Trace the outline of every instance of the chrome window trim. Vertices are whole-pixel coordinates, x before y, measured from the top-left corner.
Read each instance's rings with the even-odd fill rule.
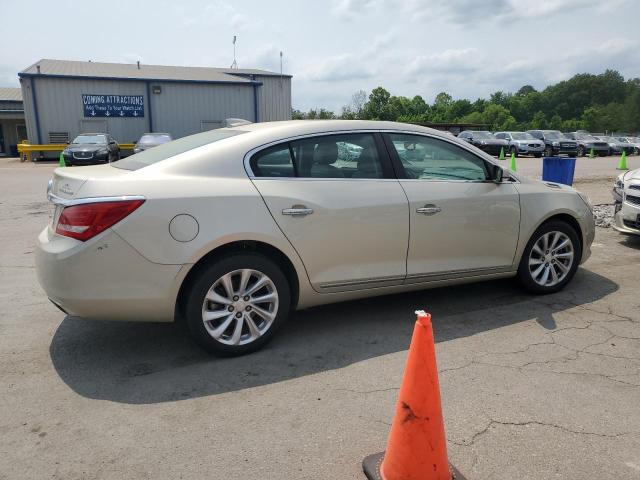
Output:
[[[376,133],[390,133],[414,135],[431,138],[447,142],[452,145],[463,149],[481,159],[506,170],[489,155],[485,156],[478,155],[478,152],[474,151],[467,142],[463,142],[459,143],[450,139],[446,134],[440,135],[427,132],[418,132],[410,130],[400,129],[356,129],[352,130],[325,131],[287,137],[282,138],[253,148],[244,155],[243,162],[244,169],[251,180],[289,180],[306,181],[310,180],[317,181],[385,181],[411,180],[422,181],[433,181],[425,179],[403,179],[393,178],[389,179],[371,178],[360,178],[356,179],[348,178],[319,178],[297,177],[259,177],[254,175],[250,167],[250,160],[252,156],[262,150],[283,143],[287,143],[296,140],[320,136],[365,133],[375,134]],[[514,172],[509,171],[509,177],[513,180],[500,182],[510,184],[521,182]],[[471,180],[471,182],[478,182],[487,183],[491,182],[490,180],[480,181]],[[469,182],[469,180],[457,180],[457,182]],[[449,182],[449,180],[440,180],[442,181]]]
[[[112,196],[106,197],[88,197],[73,199],[66,199],[55,195],[54,193],[48,192],[48,200],[55,205],[59,205],[65,207],[91,203],[100,203],[122,201],[142,200],[146,202],[146,197],[139,195]]]

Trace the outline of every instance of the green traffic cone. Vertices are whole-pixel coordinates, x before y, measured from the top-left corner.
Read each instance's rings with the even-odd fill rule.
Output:
[[[617,168],[619,170],[628,170],[627,164],[626,153],[624,150],[621,156]]]
[[[516,161],[515,157],[515,153],[512,153],[510,158],[510,162],[509,169],[513,171],[517,171]]]
[[[62,167],[66,167],[66,166],[63,153],[61,151],[59,158],[59,166]]]
[[[590,149],[589,158],[593,158],[591,159],[595,158],[595,156],[593,148]]]
[[[502,146],[500,152],[498,159],[499,157],[499,160],[505,160],[504,148]]]

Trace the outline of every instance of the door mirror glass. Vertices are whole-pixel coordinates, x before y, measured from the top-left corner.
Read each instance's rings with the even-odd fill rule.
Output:
[[[507,175],[501,167],[497,165],[487,162],[486,166],[489,176],[489,180],[496,183],[500,183],[504,180],[506,175]]]

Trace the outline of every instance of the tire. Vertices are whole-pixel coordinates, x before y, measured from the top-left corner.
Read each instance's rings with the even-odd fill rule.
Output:
[[[563,221],[553,220],[540,226],[531,237],[522,255],[517,275],[520,282],[526,291],[536,294],[547,294],[556,292],[562,289],[571,281],[579,265],[582,253],[578,235],[572,226]],[[549,248],[546,258],[537,253],[542,245],[537,242],[544,242],[544,237],[548,235],[547,239],[550,243],[554,240],[554,236],[559,234],[556,244],[562,245],[566,239],[570,243],[565,247],[557,250]],[[557,251],[559,256],[553,256],[552,251]],[[552,269],[557,277],[555,284]],[[572,253],[569,264],[568,253]],[[530,262],[538,261],[541,263],[533,263],[530,267]],[[545,279],[545,270],[549,271]],[[563,265],[566,271],[560,268]],[[538,248],[534,251],[536,244]]]
[[[513,154],[516,156],[514,157],[518,157],[518,152],[515,146],[511,146],[509,149],[509,153],[510,155]]]
[[[577,156],[580,157],[584,157],[586,153],[585,148],[583,146],[579,146],[577,152]]]
[[[288,316],[291,303],[290,287],[286,277],[279,267],[270,259],[258,253],[239,253],[231,255],[205,266],[188,286],[184,311],[186,323],[192,338],[206,351],[221,356],[234,356],[246,354],[259,350],[270,340]],[[242,293],[241,284],[244,274],[248,271],[245,290],[248,295],[230,295],[225,287],[225,278],[230,281],[233,294]],[[268,302],[255,303],[245,299],[258,298],[271,298]],[[252,292],[259,280],[266,282],[263,286]],[[214,319],[205,321],[204,316],[208,314]],[[215,299],[205,301],[207,295]],[[258,311],[265,312],[266,316],[262,316]]]
[[[546,145],[543,153],[545,157],[552,157],[553,155],[553,150],[552,146],[548,145]]]

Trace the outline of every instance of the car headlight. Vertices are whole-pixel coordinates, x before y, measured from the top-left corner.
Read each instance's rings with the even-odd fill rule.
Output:
[[[579,196],[592,213],[593,213],[593,206],[588,196],[585,194],[577,190],[576,191]]]
[[[557,141],[553,141],[552,144],[554,146],[558,146],[561,144]]]
[[[133,151],[134,153],[138,153],[142,151],[144,149],[142,149],[138,147],[134,147]]]
[[[99,149],[96,153],[99,155],[103,155],[108,154],[108,150],[105,148],[101,148],[103,149]]]
[[[71,155],[71,153],[68,149],[64,149],[62,152],[62,154],[66,156]]]

